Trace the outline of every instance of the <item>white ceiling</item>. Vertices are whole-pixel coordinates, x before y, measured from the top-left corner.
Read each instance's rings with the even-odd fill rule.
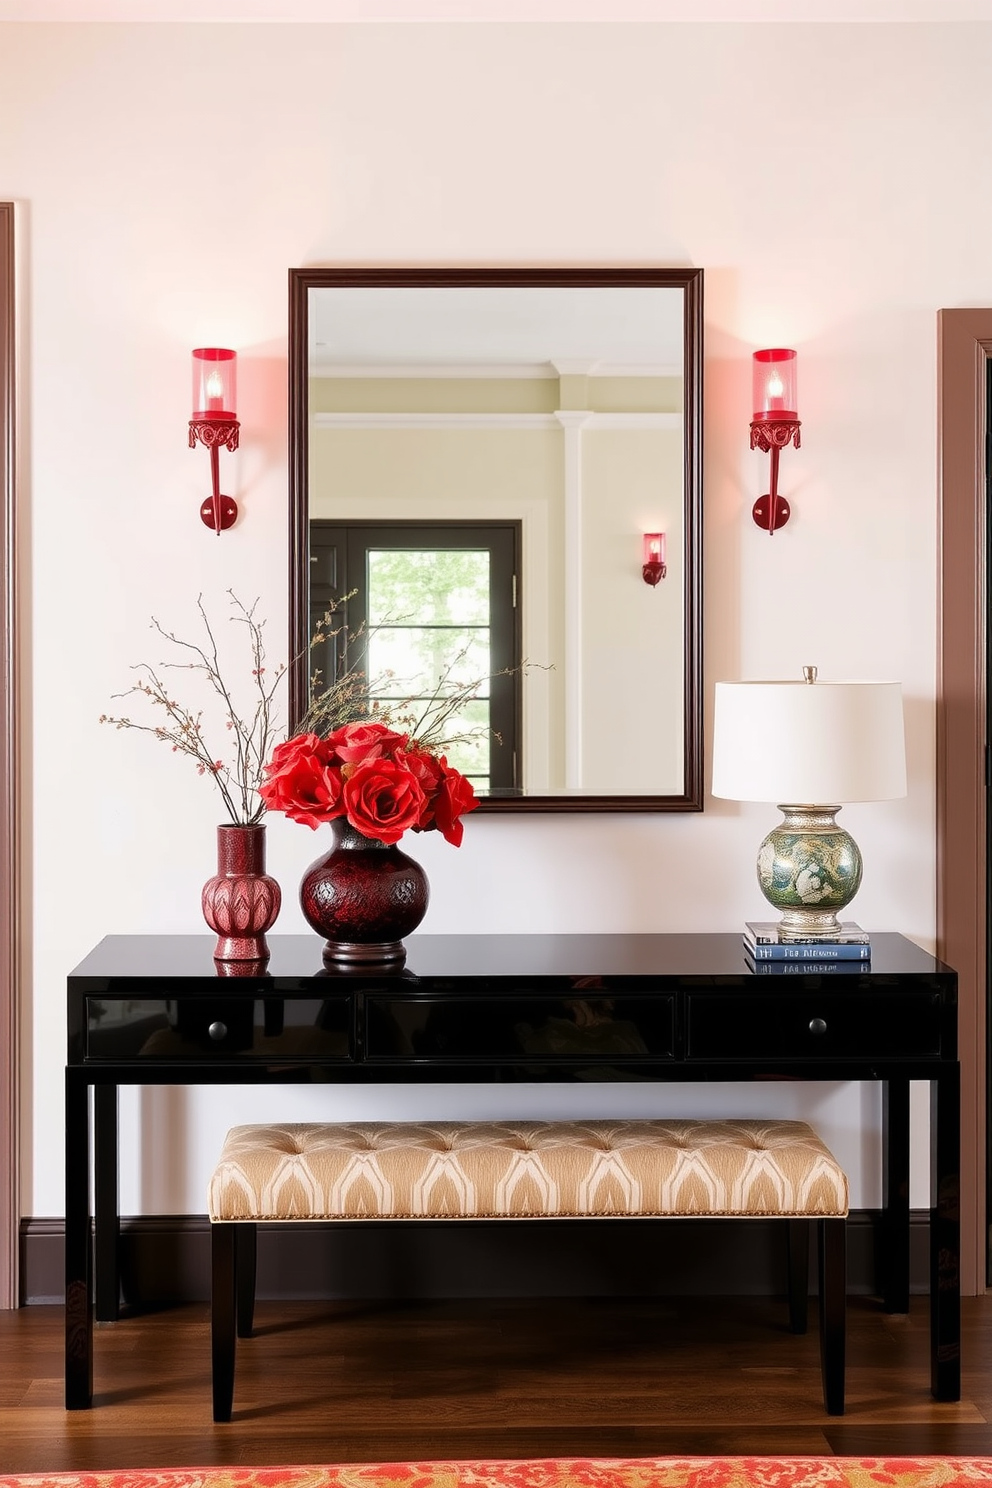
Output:
[[[992,21],[992,0],[0,0],[0,21],[67,22],[71,21],[154,22],[321,22],[325,23],[438,22],[661,22],[680,21],[849,22]]]
[[[626,287],[521,287],[323,288],[310,292],[311,365],[315,370],[347,367],[351,376],[366,368],[416,369],[423,376],[428,365],[459,368],[463,374],[475,364],[489,371],[498,366],[557,366],[560,370],[629,369],[676,372],[682,363],[683,297],[681,289]]]

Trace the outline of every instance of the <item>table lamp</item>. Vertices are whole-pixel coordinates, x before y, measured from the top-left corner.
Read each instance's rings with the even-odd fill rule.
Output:
[[[803,681],[717,682],[715,692],[712,794],[720,798],[778,803],[785,819],[762,842],[757,859],[757,880],[768,902],[782,914],[778,927],[780,939],[836,940],[842,931],[838,915],[855,897],[862,879],[862,857],[854,840],[834,819],[843,803],[893,799],[906,794],[904,724],[900,682],[818,681],[816,667],[803,667]]]

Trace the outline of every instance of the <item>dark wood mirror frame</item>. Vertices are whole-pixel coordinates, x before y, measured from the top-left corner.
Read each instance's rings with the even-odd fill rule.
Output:
[[[684,719],[682,792],[674,795],[527,795],[480,798],[481,811],[569,812],[685,812],[703,810],[702,585],[701,543],[702,461],[702,270],[690,268],[518,269],[306,267],[289,270],[289,629],[290,643],[289,706],[291,727],[302,717],[308,690],[309,628],[308,398],[309,388],[309,296],[311,289],[406,287],[653,287],[682,289],[684,297],[683,348],[684,406],[684,650],[683,703]]]

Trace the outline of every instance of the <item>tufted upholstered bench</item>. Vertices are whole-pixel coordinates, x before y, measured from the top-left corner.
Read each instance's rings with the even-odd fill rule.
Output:
[[[809,1222],[818,1222],[820,1351],[824,1404],[828,1414],[844,1413],[847,1178],[813,1128],[798,1121],[601,1119],[588,1121],[353,1122],[328,1124],[243,1125],[230,1129],[209,1186],[212,1251],[212,1351],[214,1420],[231,1420],[237,1336],[251,1336],[254,1310],[256,1227],[259,1222],[440,1219],[657,1218],[776,1218],[788,1223],[790,1324],[794,1332],[806,1331]]]

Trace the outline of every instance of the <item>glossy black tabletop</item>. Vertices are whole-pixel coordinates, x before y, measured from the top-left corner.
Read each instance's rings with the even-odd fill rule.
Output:
[[[639,978],[740,978],[758,983],[763,973],[749,970],[739,932],[679,934],[492,934],[440,935],[416,933],[408,937],[406,966],[395,972],[367,969],[346,973],[326,970],[322,961],[323,941],[313,934],[267,936],[271,956],[264,970],[244,968],[246,978],[272,986],[284,981],[294,986],[311,977],[342,982],[453,979],[634,977]],[[120,979],[145,983],[180,979],[185,983],[239,975],[237,967],[220,968],[213,960],[214,937],[208,934],[188,935],[110,935],[103,939],[69,975],[70,992],[74,982],[105,983]],[[860,975],[877,976],[954,977],[951,968],[900,934],[885,932],[871,935],[871,963]],[[814,963],[804,968],[807,973],[844,975],[843,965]]]

